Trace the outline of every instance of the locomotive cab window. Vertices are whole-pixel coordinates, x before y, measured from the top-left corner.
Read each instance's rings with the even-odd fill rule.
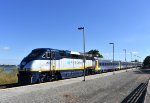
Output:
[[[82,59],[84,58],[80,55],[71,54],[71,58],[74,59]]]
[[[62,57],[66,57],[66,52],[64,51],[59,51],[59,55]]]
[[[50,58],[51,57],[51,53],[49,52],[47,52],[41,57],[46,58]]]
[[[42,57],[42,58],[46,58],[46,54],[45,53]]]
[[[34,50],[26,57],[29,58],[36,58],[42,56],[42,54],[46,51],[44,50],[36,49],[38,50]]]
[[[51,53],[49,52],[46,53],[46,58],[50,58],[51,57]]]

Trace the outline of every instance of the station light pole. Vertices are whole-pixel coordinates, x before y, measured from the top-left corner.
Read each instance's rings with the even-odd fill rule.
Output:
[[[113,74],[115,74],[114,71],[115,71],[114,64],[114,43],[110,43],[108,44],[113,45],[113,70],[114,68]]]
[[[123,49],[123,50],[125,53],[125,57],[126,69],[126,73],[127,71],[127,66],[126,55],[126,49]]]
[[[138,67],[140,62],[141,64],[141,57],[136,55],[137,59],[138,57],[137,61],[138,63],[137,65]]]
[[[139,58],[139,62],[141,62],[141,59],[140,61],[141,57],[140,56],[136,56]]]
[[[139,59],[141,59],[139,61],[141,67],[142,65],[142,59],[139,55]]]
[[[131,56],[131,63],[132,61],[132,52],[130,52]]]
[[[78,30],[82,30],[83,34],[83,46],[84,56],[83,60],[84,64],[84,77],[83,81],[85,81],[85,38],[84,27],[79,27]]]
[[[123,49],[123,50],[125,53],[125,63],[126,61],[126,49]]]
[[[131,61],[132,71],[133,69],[132,58],[132,52],[130,52],[131,56]]]
[[[138,57],[140,58],[140,62],[142,62],[142,57]]]
[[[134,54],[135,58],[135,62],[138,61],[137,57],[139,56],[135,55]]]
[[[134,62],[136,59],[136,55],[134,55],[134,60],[135,58]]]
[[[135,56],[135,62],[138,62],[137,57],[136,59],[137,55],[133,55]],[[135,65],[136,67],[137,70],[137,64]]]

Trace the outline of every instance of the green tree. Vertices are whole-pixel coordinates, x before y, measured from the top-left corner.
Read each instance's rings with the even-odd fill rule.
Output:
[[[150,68],[150,56],[148,56],[144,59],[143,66],[149,66]]]
[[[99,52],[97,49],[93,49],[93,50],[88,51],[88,54],[92,54],[92,56],[97,57],[103,58],[103,57]]]
[[[136,58],[134,61],[135,62],[139,62]]]

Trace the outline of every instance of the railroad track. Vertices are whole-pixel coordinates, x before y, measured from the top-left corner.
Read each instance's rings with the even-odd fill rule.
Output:
[[[0,84],[0,89],[11,88],[20,86],[22,86],[17,83],[13,83],[11,84]]]
[[[137,88],[133,90],[134,91],[130,93],[121,103],[144,103],[145,96],[147,91],[148,81],[150,80],[148,80],[145,82],[140,84]]]

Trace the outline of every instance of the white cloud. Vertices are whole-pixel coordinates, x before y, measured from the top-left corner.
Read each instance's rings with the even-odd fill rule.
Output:
[[[0,65],[6,64],[7,65],[18,65],[20,63],[21,59],[17,58],[19,59],[15,58],[0,58],[0,62],[1,60]]]
[[[138,54],[140,52],[134,51],[136,52],[132,52],[132,54]]]
[[[10,47],[6,46],[4,47],[2,47],[1,50],[5,51],[9,51],[10,49]]]
[[[126,53],[119,53],[120,55],[124,55]]]
[[[102,53],[103,56],[108,58],[109,57],[113,55],[113,53]],[[114,53],[115,57],[116,55],[120,56],[118,55],[123,56],[126,54],[123,52],[121,53]],[[140,53],[138,52],[132,52],[132,55],[136,55]],[[131,55],[131,52],[127,52],[126,55]]]
[[[103,56],[107,56],[112,55],[112,53],[102,53]]]
[[[150,53],[150,50],[145,51],[148,53]]]

